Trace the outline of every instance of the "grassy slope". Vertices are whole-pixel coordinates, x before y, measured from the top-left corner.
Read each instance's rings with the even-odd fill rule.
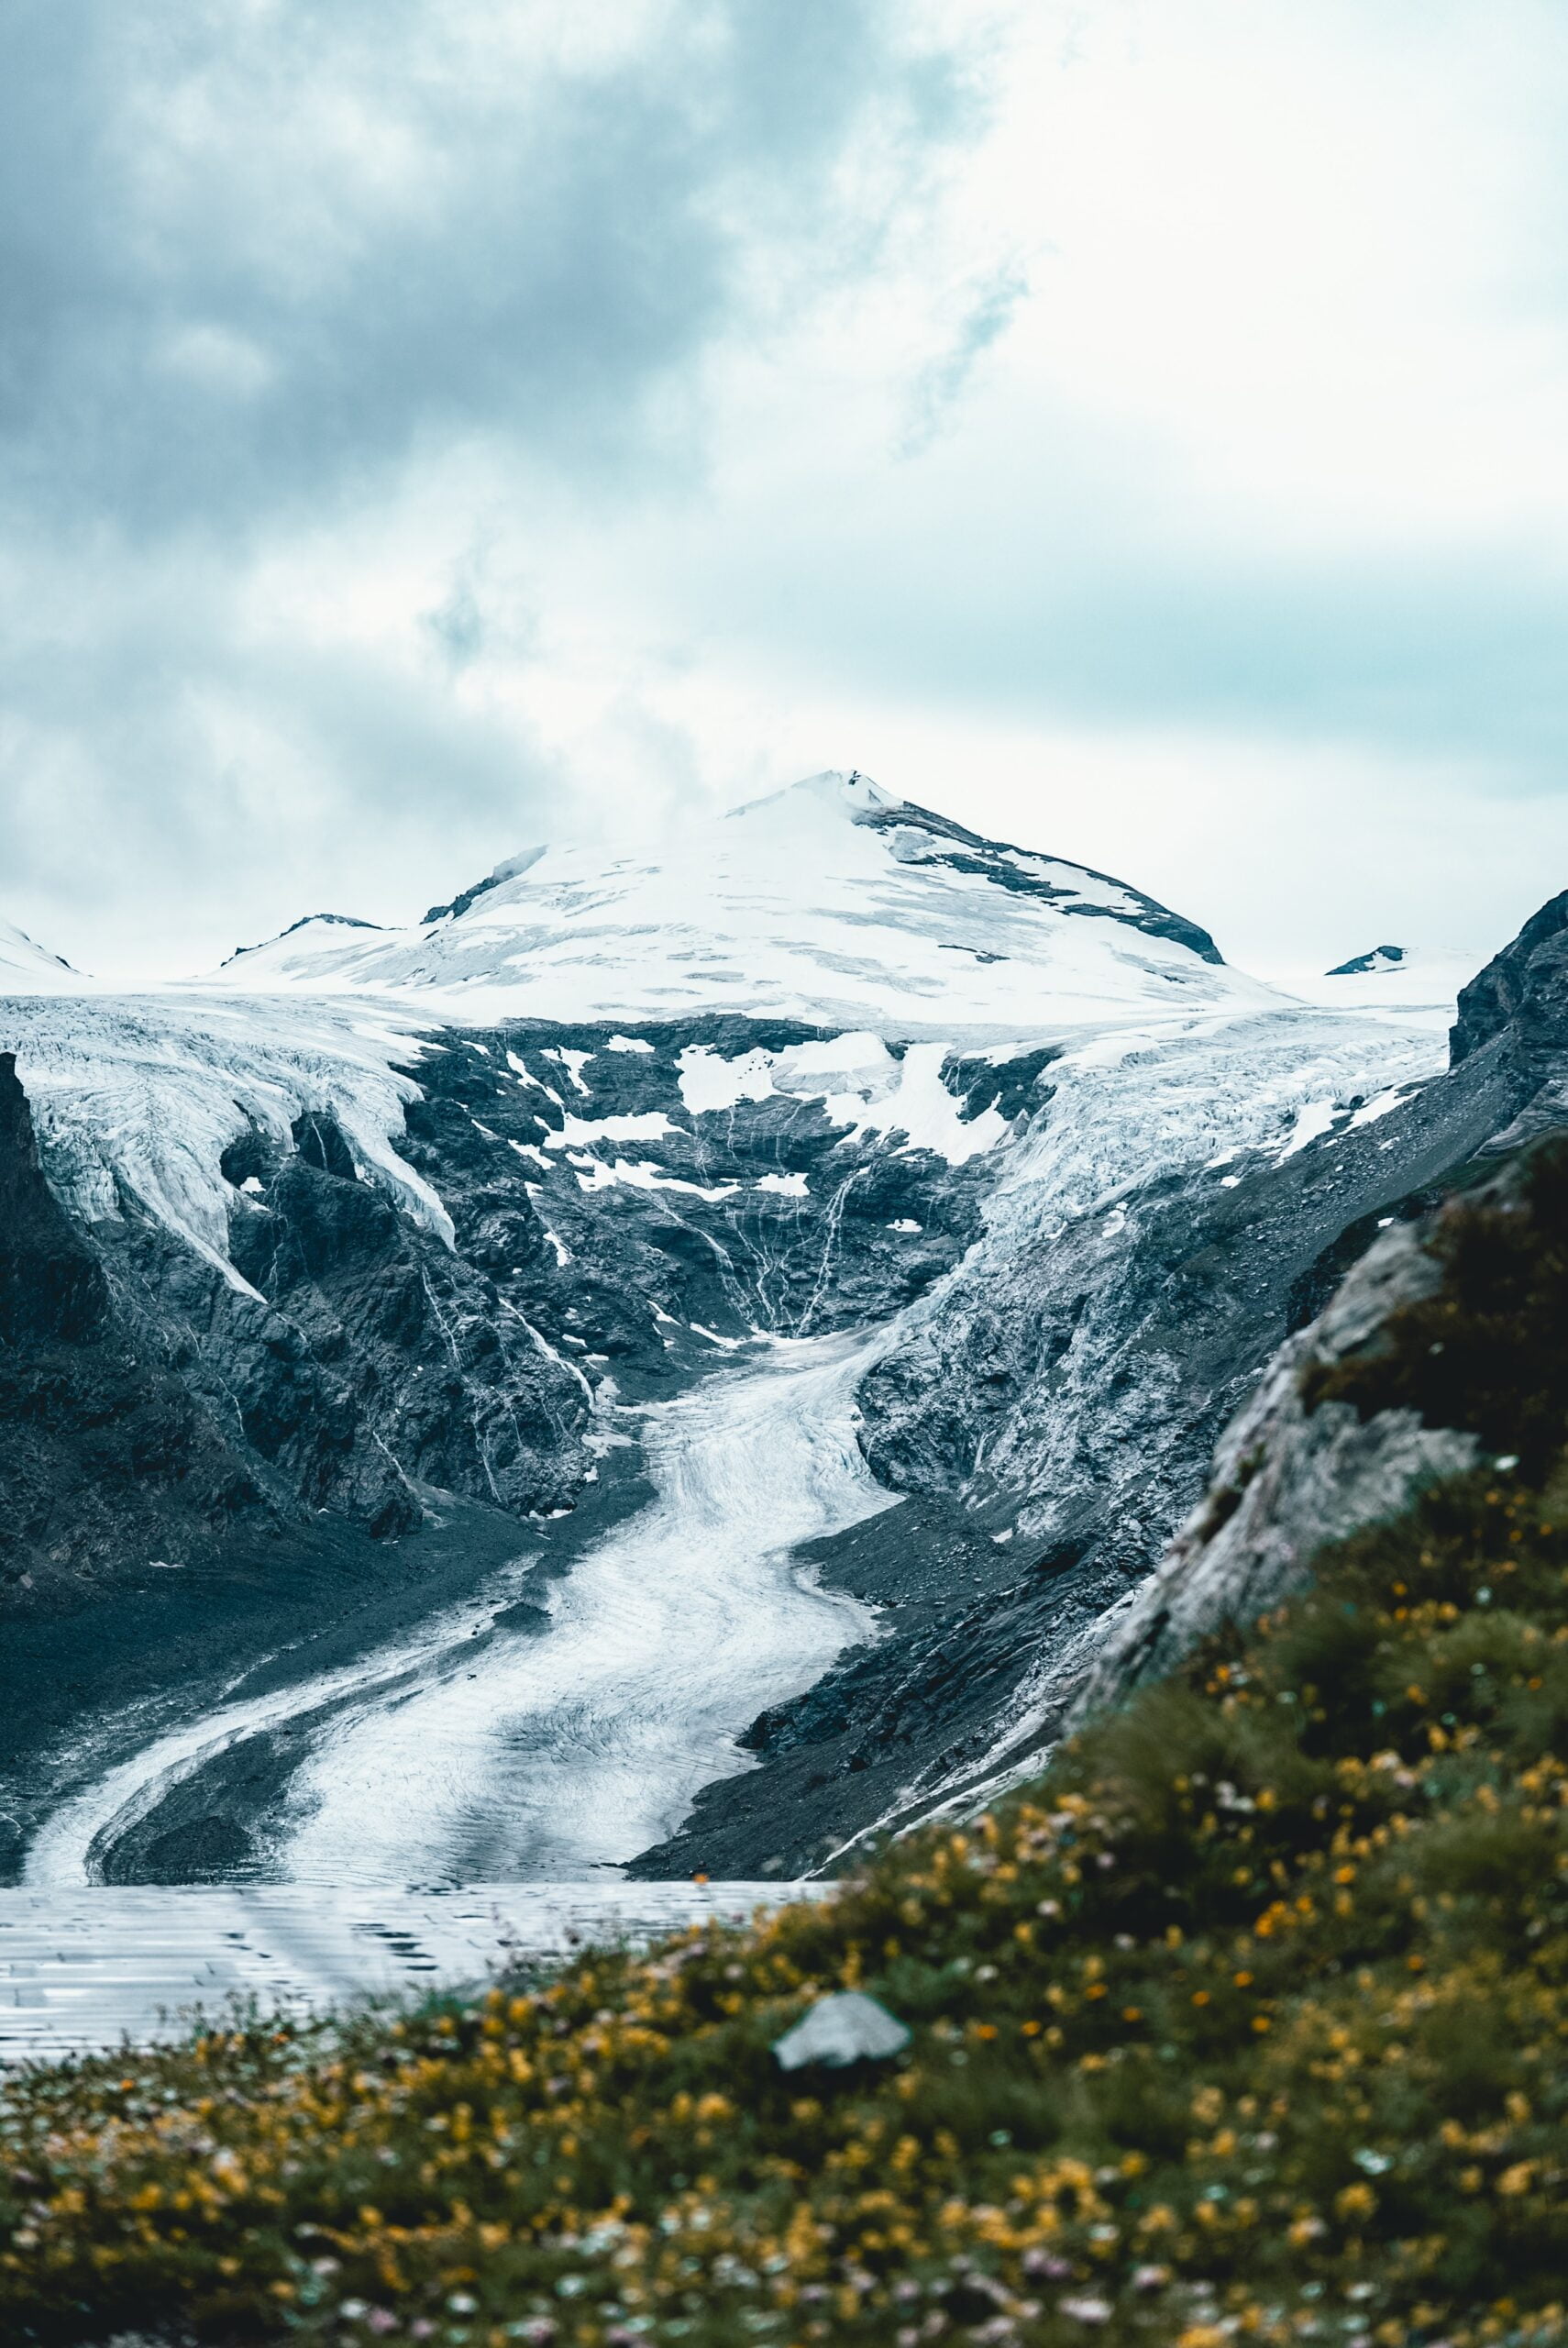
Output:
[[[229,2337],[500,2342],[1043,2341],[1551,2341],[1568,2329],[1568,1163],[1538,1158],[1518,1206],[1481,1201],[1450,1215],[1444,1295],[1403,1315],[1381,1363],[1338,1373],[1331,1388],[1369,1410],[1397,1395],[1521,1456],[1518,1468],[1444,1487],[1406,1519],[1327,1554],[1315,1589],[1077,1740],[1036,1787],[972,1830],[900,1844],[828,1908],[792,1910],[744,1933],[697,1932],[644,1957],[588,1954],[549,1984],[315,2027],[236,2030],[186,2047],[31,2073],[0,2095],[0,2337],[96,2336],[149,2309]],[[856,2075],[780,2076],[768,2046],[816,1992],[865,1986],[914,2026],[909,2054]]]

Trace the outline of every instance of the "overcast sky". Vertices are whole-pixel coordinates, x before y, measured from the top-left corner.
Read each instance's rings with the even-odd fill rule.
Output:
[[[405,920],[536,838],[662,826],[838,764],[993,833],[1116,871],[1211,927],[1231,958],[1264,969],[1325,962],[1384,940],[1490,951],[1568,877],[1568,8],[1541,0],[10,0],[0,99],[0,911],[77,962],[113,975],[196,969],[312,910]]]

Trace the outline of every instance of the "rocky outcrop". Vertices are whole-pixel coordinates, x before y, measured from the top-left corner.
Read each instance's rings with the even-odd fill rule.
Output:
[[[13,1606],[44,1603],[62,1586],[108,1580],[125,1556],[210,1551],[237,1522],[266,1521],[271,1506],[249,1463],[127,1312],[103,1256],[65,1215],[44,1178],[32,1117],[10,1053],[0,1054],[0,1587]]]
[[[1310,1401],[1312,1373],[1334,1368],[1375,1346],[1393,1312],[1438,1291],[1442,1273],[1417,1225],[1389,1229],[1353,1268],[1318,1320],[1283,1346],[1218,1444],[1209,1490],[1154,1573],[1105,1623],[1103,1642],[1066,1714],[1065,1725],[1115,1704],[1143,1681],[1166,1676],[1202,1640],[1229,1623],[1248,1624],[1309,1578],[1315,1555],[1326,1545],[1403,1512],[1419,1489],[1476,1465],[1482,1450],[1475,1434],[1427,1425],[1411,1408],[1383,1410],[1365,1418],[1346,1401]]]
[[[1491,1066],[1502,1076],[1515,1100],[1512,1122],[1495,1138],[1495,1150],[1510,1149],[1561,1123],[1568,1113],[1568,894],[1567,891],[1549,901],[1459,995],[1457,1019],[1451,1032],[1451,1059],[1454,1069]]]
[[[226,1210],[226,1248],[206,1254],[123,1174],[83,1180],[83,1151],[72,1131],[53,1131],[54,1183],[11,1058],[0,1064],[0,1346],[5,1571],[12,1603],[78,1602],[114,1569],[210,1556],[238,1517],[309,1533],[328,1519],[385,1541],[417,1531],[448,1495],[525,1520],[571,1507],[594,1467],[587,1434],[597,1394],[660,1395],[757,1329],[810,1335],[880,1321],[952,1268],[977,1231],[984,1168],[912,1146],[897,1125],[855,1132],[824,1106],[836,1073],[791,1092],[763,1080],[779,1057],[834,1039],[802,1024],[719,1017],[653,1024],[631,1032],[533,1023],[432,1036],[408,1068],[397,1158],[436,1209],[423,1214],[325,1099],[282,1127],[236,1105],[215,1172]],[[978,1117],[999,1130],[1039,1101],[1048,1053],[954,1066],[947,1074],[955,1131]],[[692,1054],[708,1069],[741,1068],[738,1096],[715,1109],[687,1101]],[[157,1033],[142,1047],[152,1085],[169,1053]],[[881,1047],[883,1085],[897,1085],[900,1061]]]
[[[276,1162],[261,1136],[243,1135],[224,1156],[234,1190],[230,1249],[236,1268],[271,1310],[263,1320],[238,1304],[229,1309],[230,1382],[248,1439],[313,1508],[337,1508],[381,1534],[412,1529],[421,1519],[420,1491],[432,1486],[520,1513],[568,1501],[590,1462],[580,1440],[589,1407],[582,1379],[539,1340],[515,1304],[509,1311],[494,1274],[536,1263],[548,1251],[525,1198],[510,1198],[503,1228],[469,1252],[419,1229],[361,1173],[331,1115],[320,1112],[295,1121],[293,1150]],[[494,1252],[505,1241],[510,1260],[501,1266]]]
[[[764,1865],[803,1775],[844,1846],[868,1829],[983,1799],[1037,1764],[1074,1718],[1172,1664],[1219,1622],[1254,1615],[1304,1572],[1321,1544],[1401,1507],[1423,1479],[1454,1471],[1476,1456],[1475,1439],[1408,1408],[1361,1418],[1346,1401],[1304,1402],[1301,1375],[1353,1357],[1388,1313],[1437,1279],[1419,1235],[1444,1196],[1568,1114],[1568,896],[1550,904],[1464,996],[1449,1070],[1382,1099],[1342,1098],[1305,1146],[1247,1123],[1276,1074],[1245,1022],[1165,1055],[1158,1069],[1051,1069],[1053,1093],[964,1263],[919,1304],[863,1383],[863,1447],[881,1480],[911,1496],[905,1529],[911,1583],[954,1545],[953,1518],[1001,1541],[983,1578],[955,1571],[945,1601],[891,1614],[886,1641],[840,1667],[756,1740],[765,1768],[707,1795],[669,1859]],[[1230,1134],[1209,1129],[1216,1099],[1234,1121]],[[1234,1054],[1233,1079],[1215,1066],[1221,1050]],[[897,1541],[896,1516],[875,1537]]]
[[[834,1045],[834,1033],[799,1023],[716,1014],[626,1026],[529,1022],[442,1037],[410,1069],[423,1097],[410,1105],[402,1152],[449,1204],[460,1254],[488,1264],[504,1299],[515,1293],[532,1320],[598,1379],[607,1366],[624,1390],[658,1390],[726,1340],[763,1331],[793,1335],[867,1325],[887,1316],[953,1268],[979,1230],[979,1203],[995,1172],[979,1156],[956,1162],[912,1143],[890,1109],[885,1124],[846,1130],[845,1108],[829,1113],[828,1092],[856,1103],[855,1081],[895,1083],[902,1050],[862,1039],[878,1065],[867,1076],[802,1073],[790,1057]],[[944,1071],[955,1132],[988,1114],[997,1132],[1039,1104],[1049,1055],[1031,1053],[983,1068],[955,1060]],[[717,1086],[718,1107],[692,1080],[693,1061]],[[519,1213],[533,1232],[523,1246]]]

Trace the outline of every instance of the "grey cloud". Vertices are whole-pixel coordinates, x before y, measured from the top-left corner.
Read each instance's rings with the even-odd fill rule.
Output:
[[[381,919],[405,916],[411,864],[422,883],[434,858],[454,887],[561,807],[563,779],[525,720],[455,699],[445,667],[339,643],[318,648],[303,636],[254,641],[217,565],[179,555],[138,573],[139,598],[121,578],[81,581],[79,608],[67,626],[57,606],[44,611],[36,633],[8,636],[0,649],[0,903],[26,903],[43,934],[67,938],[80,965],[204,966],[246,936],[280,928],[319,897]]]
[[[1561,786],[1562,745],[1568,735],[1568,676],[1560,655],[1568,627],[1568,595],[1562,579],[1531,551],[1414,561],[1397,558],[1322,569],[1263,550],[1252,563],[1218,564],[1209,551],[1194,548],[1180,572],[1156,554],[1114,576],[1092,555],[1029,588],[1015,576],[1006,610],[984,596],[953,626],[911,630],[906,648],[936,659],[938,637],[964,693],[1103,724],[1213,728],[1300,741],[1351,741],[1397,752],[1488,759],[1511,789],[1531,781]]]
[[[834,166],[852,139],[900,146],[917,174],[929,147],[960,128],[967,103],[950,58],[909,50],[891,0],[797,0],[787,9],[714,0],[672,11],[628,50],[575,61],[516,40],[519,12],[476,0],[277,1],[244,8],[182,0],[21,0],[10,12],[0,103],[0,300],[7,325],[0,395],[0,465],[20,509],[108,514],[138,532],[190,521],[255,522],[292,497],[351,487],[412,450],[469,432],[514,437],[558,463],[612,463],[640,445],[650,392],[733,320],[754,276],[832,271],[879,227],[835,200]],[[749,271],[758,236],[776,241],[773,270]]]
[[[495,530],[484,530],[451,568],[442,599],[420,615],[420,624],[439,661],[454,676],[460,675],[483,657],[503,657],[514,670],[534,659],[538,651],[539,615],[531,597],[525,594],[506,560],[505,551]]]
[[[1027,275],[1010,264],[994,272],[974,290],[949,346],[920,371],[911,389],[908,421],[900,445],[900,453],[910,458],[922,453],[952,420],[981,358],[1005,335],[1018,307],[1031,291]]]
[[[455,578],[449,592],[440,604],[424,615],[424,624],[431,638],[439,646],[454,671],[470,666],[484,649],[489,632],[475,585],[468,576]]]
[[[705,599],[753,648],[765,645],[796,672],[888,696],[1038,722],[1149,730],[1187,728],[1297,743],[1356,742],[1376,751],[1481,760],[1507,792],[1561,786],[1568,718],[1568,574],[1537,537],[1375,555],[1312,552],[1261,526],[1252,545],[1181,519],[1156,474],[1133,471],[1108,491],[1104,449],[1064,435],[1056,470],[1014,476],[1004,457],[975,492],[855,512],[778,517],[766,571],[731,564],[704,581]],[[856,581],[853,624],[812,590],[823,574]]]
[[[375,912],[427,847],[454,887],[558,812],[565,783],[525,718],[461,689],[481,659],[525,674],[551,570],[541,505],[604,513],[648,485],[690,481],[703,460],[700,362],[727,340],[789,325],[812,297],[861,270],[937,186],[940,159],[977,127],[963,31],[944,50],[913,40],[899,0],[680,0],[586,7],[491,0],[12,0],[0,85],[0,875],[6,911],[27,908],[87,961],[136,956],[138,925],[218,944],[292,917],[324,887]],[[274,556],[296,577],[303,538],[425,496],[468,448],[480,452],[449,515],[471,547],[408,640],[376,650],[256,589]]]

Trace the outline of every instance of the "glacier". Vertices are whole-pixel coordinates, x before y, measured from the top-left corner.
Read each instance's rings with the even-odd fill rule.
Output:
[[[248,1693],[260,1653],[224,1657],[215,1627],[179,1686],[144,1675],[118,1707],[104,1665],[88,1722],[39,1700],[15,1865],[35,1887],[129,1881],[219,1811],[238,1821],[218,1875],[363,1887],[604,1876],[627,1866],[801,1874],[869,1830],[966,1797],[1051,1733],[1042,1658],[1091,1651],[1099,1622],[1150,1569],[1198,1488],[1217,1426],[1299,1312],[1343,1233],[1389,1210],[1455,1139],[1436,1110],[1450,970],[1429,957],[1279,991],[1229,968],[1205,931],[1120,880],[978,835],[854,775],[828,774],[648,847],[529,849],[404,930],[317,914],[207,975],[125,994],[0,932],[0,999],[45,1178],[82,1250],[108,1268],[117,1339],[188,1392],[254,1486],[273,1553],[311,1556],[339,1523],[409,1553],[479,1509],[527,1534],[458,1594],[408,1602],[391,1626],[366,1600],[359,1649],[316,1670],[308,1620],[282,1613],[260,1646],[302,1661]],[[193,1620],[223,1591],[229,1534],[152,1517],[159,1551],[77,1575],[35,1544],[26,1599],[159,1621],[172,1563]],[[630,1439],[652,1489],[631,1512],[581,1540],[613,1445]],[[242,1764],[265,1747],[267,1796],[247,1810]],[[329,1460],[298,1431],[313,1412],[330,1425]]]
[[[867,1357],[863,1340],[765,1341],[732,1369],[634,1417],[657,1494],[650,1505],[588,1551],[547,1599],[548,1632],[508,1626],[521,1584],[510,1572],[397,1645],[262,1696],[237,1695],[146,1744],[53,1812],[31,1845],[23,1880],[64,1888],[100,1881],[118,1837],[215,1759],[286,1726],[298,1733],[300,1756],[283,1814],[269,1824],[259,1880],[432,1888],[480,1880],[592,1879],[676,1828],[698,1787],[752,1764],[734,1740],[761,1708],[796,1693],[846,1645],[876,1634],[868,1612],[790,1562],[797,1545],[893,1505],[871,1478],[855,1441],[854,1394]]]

